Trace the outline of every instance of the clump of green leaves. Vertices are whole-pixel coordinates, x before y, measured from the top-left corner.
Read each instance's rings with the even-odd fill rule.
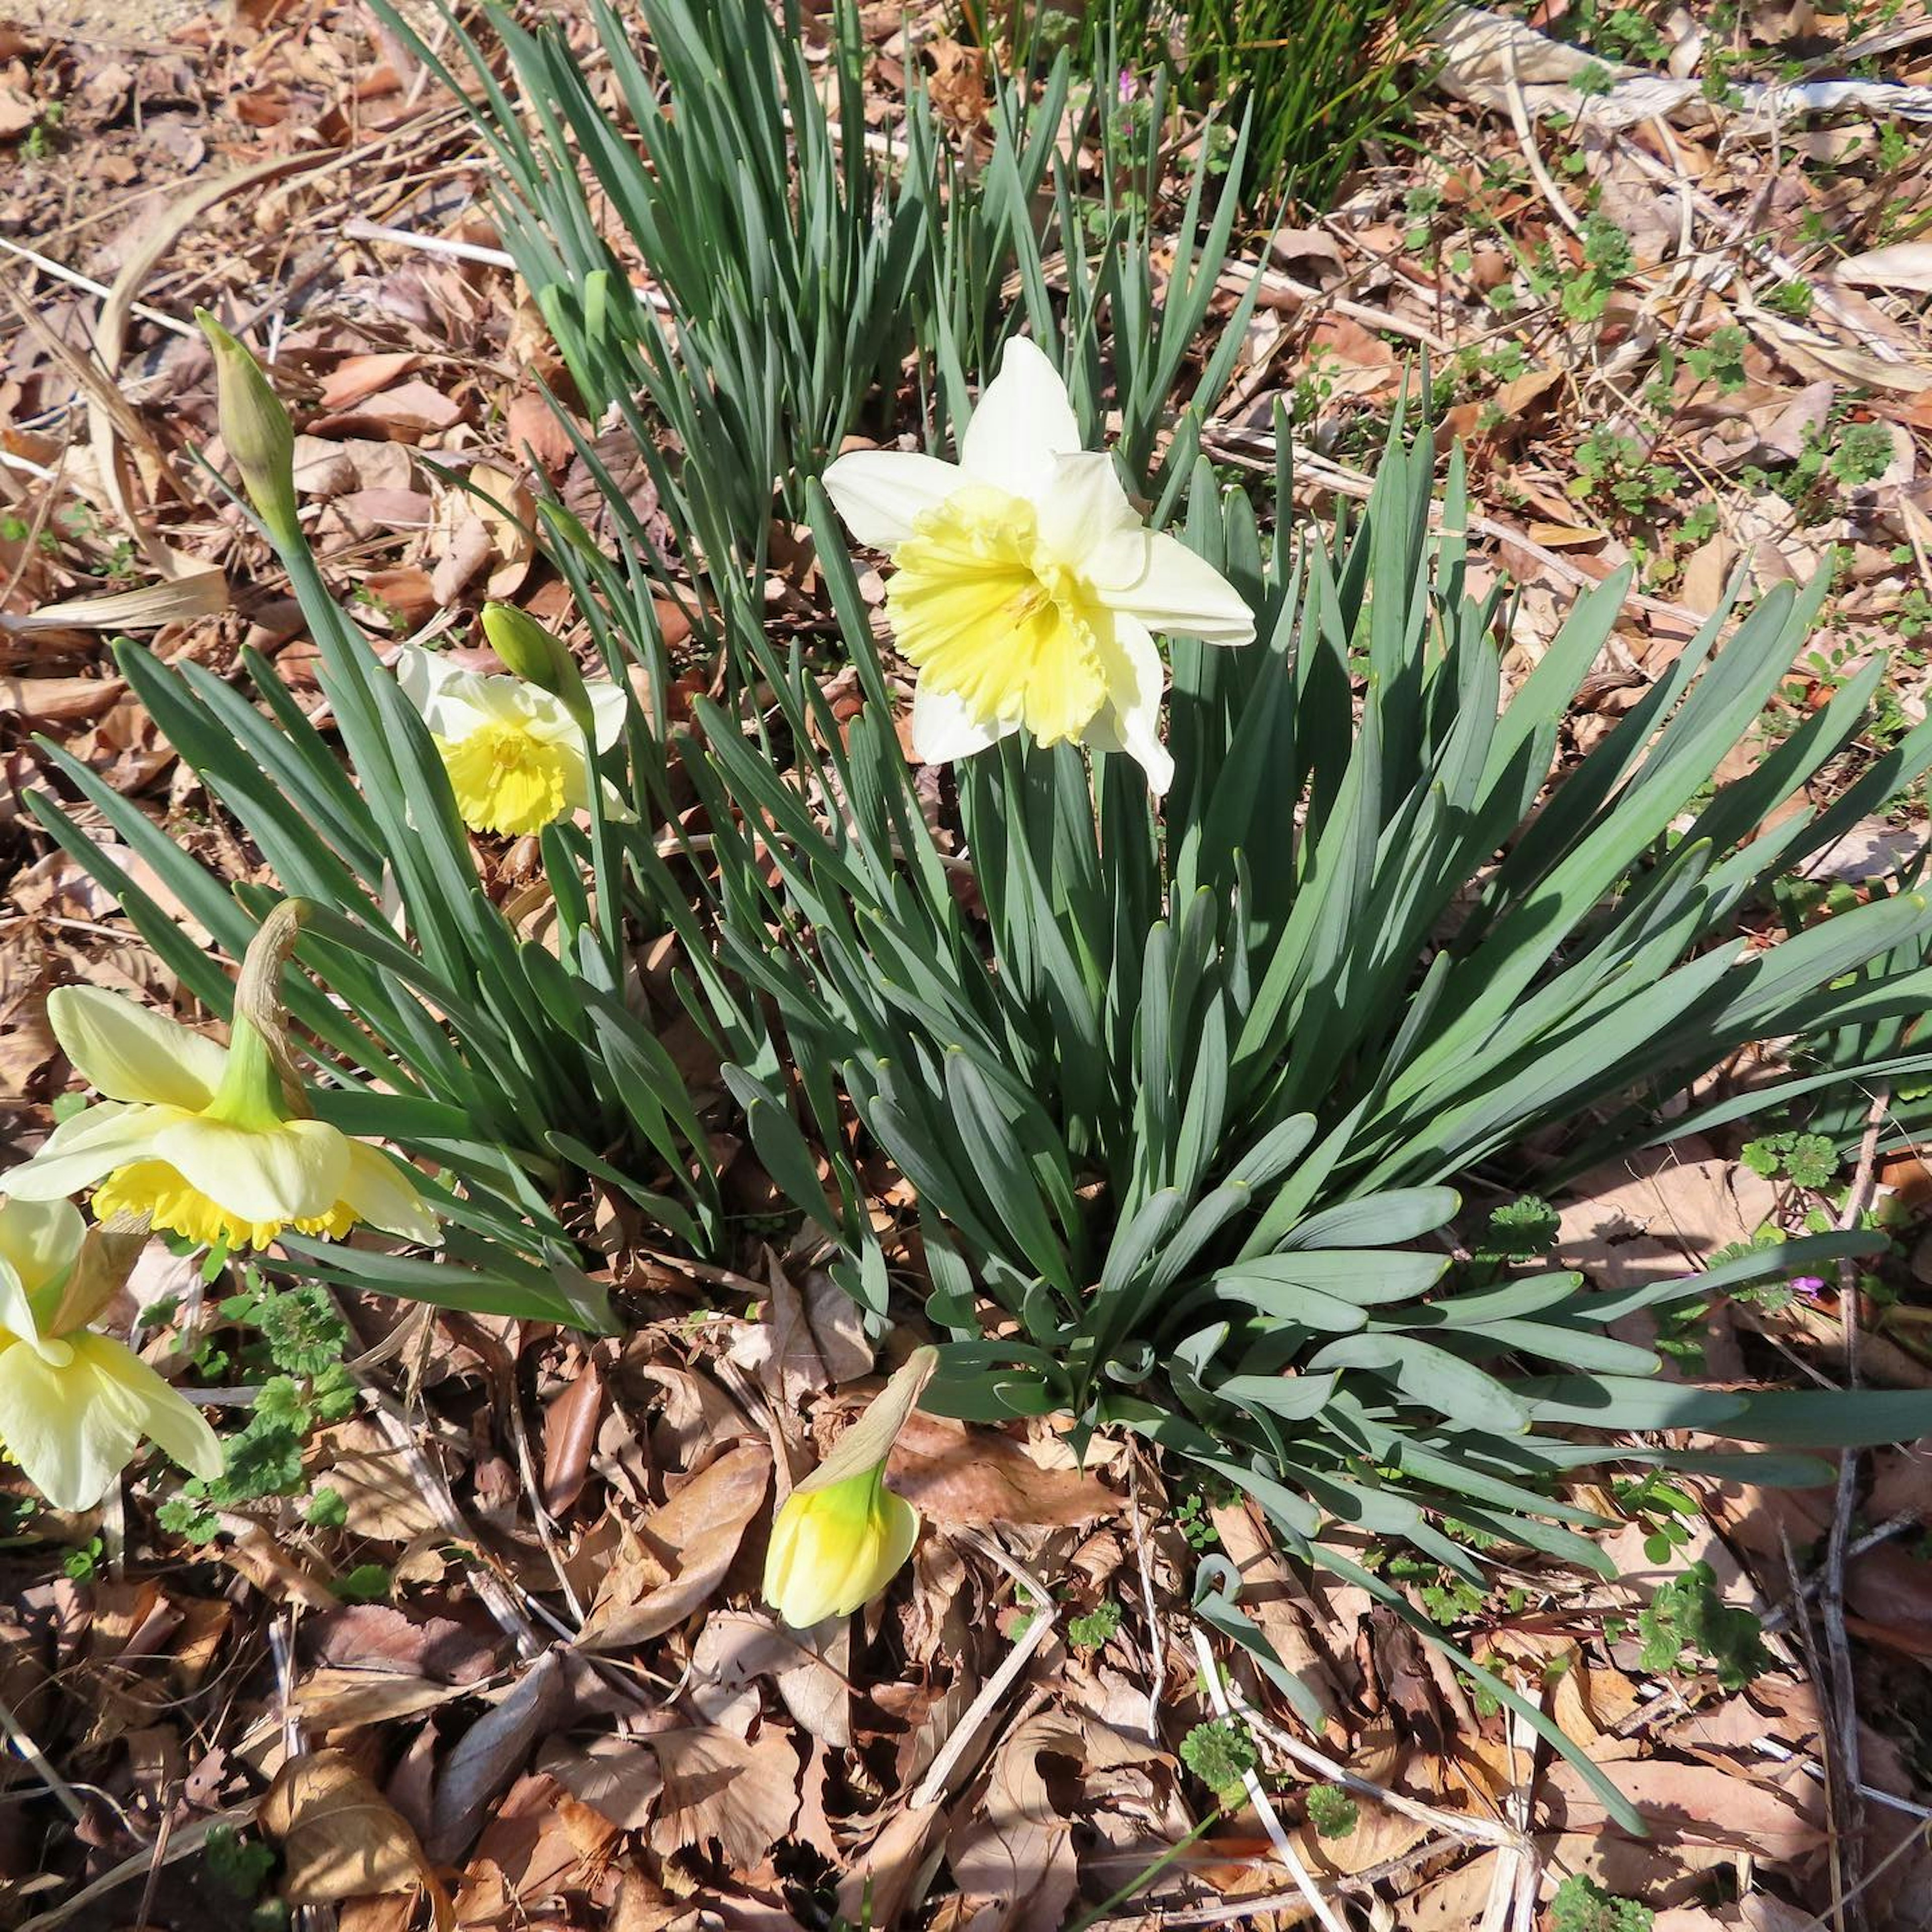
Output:
[[[1120,1628],[1123,1614],[1121,1605],[1112,1598],[1102,1600],[1092,1610],[1070,1620],[1067,1628],[1068,1642],[1077,1650],[1088,1652],[1100,1650],[1111,1640]]]
[[[1660,1588],[1636,1620],[1642,1666],[1648,1672],[1678,1672],[1706,1667],[1694,1660],[1706,1659],[1723,1689],[1738,1690],[1774,1666],[1774,1660],[1762,1640],[1761,1622],[1750,1610],[1725,1604],[1718,1590],[1714,1573],[1708,1564],[1700,1562]]]
[[[1672,1552],[1689,1541],[1689,1522],[1702,1515],[1695,1496],[1668,1480],[1663,1472],[1652,1469],[1637,1478],[1615,1480],[1611,1485],[1613,1498],[1630,1516],[1643,1524],[1646,1532],[1644,1548],[1647,1559],[1658,1566],[1667,1562]]]
[[[1185,1766],[1224,1802],[1244,1792],[1245,1775],[1256,1768],[1260,1760],[1252,1739],[1246,1728],[1232,1720],[1216,1718],[1194,1726],[1181,1741],[1179,1754]]]
[[[161,1525],[194,1544],[206,1544],[219,1533],[218,1512],[271,1498],[296,1495],[304,1487],[303,1447],[314,1428],[346,1419],[356,1407],[356,1387],[344,1362],[350,1332],[322,1291],[312,1284],[278,1289],[251,1265],[242,1271],[242,1286],[219,1304],[219,1313],[240,1333],[233,1357],[244,1373],[266,1373],[244,1428],[224,1439],[224,1472],[213,1480],[190,1479],[160,1510]],[[210,1349],[203,1348],[202,1364],[212,1366]]]
[[[1360,1815],[1358,1805],[1340,1786],[1324,1782],[1310,1786],[1304,1797],[1307,1820],[1321,1838],[1336,1838],[1348,1836],[1356,1830]]]
[[[1750,1170],[1767,1180],[1786,1179],[1798,1186],[1820,1190],[1831,1185],[1840,1169],[1837,1150],[1829,1137],[1817,1133],[1786,1130],[1757,1137],[1744,1144],[1739,1157]]]
[[[276,1854],[272,1847],[251,1838],[244,1839],[232,1826],[218,1825],[211,1828],[204,1842],[203,1853],[207,1874],[218,1888],[242,1900],[252,1900],[258,1895],[274,1867]]]
[[[1548,1923],[1550,1932],[1650,1932],[1655,1914],[1640,1902],[1610,1894],[1586,1874],[1574,1874],[1562,1882],[1552,1902]]]

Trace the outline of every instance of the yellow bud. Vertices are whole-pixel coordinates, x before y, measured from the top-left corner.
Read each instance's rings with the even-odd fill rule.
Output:
[[[795,1488],[776,1519],[764,1580],[764,1595],[786,1624],[805,1630],[830,1616],[848,1615],[881,1592],[912,1551],[920,1526],[919,1514],[904,1499],[884,1487],[882,1467],[814,1491]]]
[[[296,496],[292,475],[293,432],[286,410],[250,352],[202,308],[195,316],[214,350],[218,381],[218,417],[222,439],[252,502],[278,544],[299,542]]]
[[[938,1362],[934,1348],[916,1349],[814,1474],[795,1486],[775,1520],[763,1583],[763,1595],[784,1622],[794,1628],[808,1628],[829,1617],[848,1614],[881,1592],[912,1552],[921,1521],[916,1510],[884,1485],[886,1459]]]
[[[572,653],[562,641],[518,608],[499,602],[488,602],[482,610],[482,625],[487,638],[508,668],[518,676],[556,695],[581,724],[589,718],[588,698],[581,673]]]

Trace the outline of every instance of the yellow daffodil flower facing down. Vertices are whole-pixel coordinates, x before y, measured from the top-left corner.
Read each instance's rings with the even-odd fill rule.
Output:
[[[220,1474],[224,1463],[219,1442],[199,1411],[124,1344],[86,1328],[116,1289],[124,1270],[86,1268],[85,1222],[70,1202],[0,1198],[0,1444],[55,1508],[76,1512],[96,1506],[145,1439],[152,1440],[180,1466],[205,1478]],[[10,1189],[13,1174],[0,1178]]]
[[[937,1361],[935,1350],[926,1346],[915,1351],[813,1475],[795,1485],[775,1520],[764,1578],[763,1594],[788,1625],[806,1630],[831,1616],[848,1615],[880,1594],[910,1556],[921,1526],[918,1511],[884,1485],[886,1460]]]
[[[1150,532],[1124,493],[1106,453],[1083,452],[1067,390],[1047,358],[1029,340],[1009,341],[998,375],[986,388],[961,443],[957,466],[921,454],[857,451],[836,459],[823,478],[832,501],[857,542],[890,553],[896,572],[887,585],[887,611],[898,648],[919,671],[911,723],[914,752],[926,763],[950,762],[1024,729],[1043,745],[1067,740],[1134,756],[1156,794],[1171,782],[1173,766],[1158,730],[1165,673],[1152,634],[1169,631],[1232,646],[1252,642],[1255,624],[1248,605],[1220,574],[1170,536]]]
[[[124,1212],[199,1242],[262,1248],[289,1230],[339,1238],[359,1222],[424,1244],[440,1239],[438,1222],[404,1168],[376,1148],[307,1117],[298,1083],[292,1079],[272,993],[297,922],[289,902],[265,921],[243,966],[231,1046],[225,1048],[162,1016],[97,988],[59,988],[47,1000],[52,1028],[70,1060],[106,1098],[60,1124],[33,1157],[8,1175],[8,1190],[19,1199],[46,1202],[93,1186],[98,1220]]]
[[[472,830],[513,836],[537,830],[566,814],[588,808],[592,772],[582,728],[564,697],[520,677],[466,672],[438,654],[405,646],[395,661],[398,682],[428,724],[448,776],[460,817]],[[594,746],[599,754],[610,748],[622,732],[628,699],[621,686],[603,681],[583,686]],[[614,788],[601,781],[607,811],[622,809]]]

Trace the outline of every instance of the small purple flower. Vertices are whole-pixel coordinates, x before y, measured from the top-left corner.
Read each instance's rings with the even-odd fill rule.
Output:
[[[1806,1275],[1792,1278],[1789,1286],[1797,1294],[1814,1300],[1824,1291],[1826,1285],[1823,1279],[1816,1276]]]
[[[1124,104],[1130,103],[1136,98],[1140,91],[1139,83],[1130,69],[1123,68],[1118,74],[1117,86],[1119,100]]]

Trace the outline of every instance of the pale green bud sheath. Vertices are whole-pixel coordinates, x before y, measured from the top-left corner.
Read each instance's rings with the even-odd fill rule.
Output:
[[[937,1351],[927,1346],[916,1349],[813,1474],[796,1485],[774,1521],[762,1592],[785,1624],[806,1629],[830,1616],[849,1614],[880,1594],[910,1556],[920,1527],[918,1511],[884,1484],[886,1461],[937,1364]]]
[[[481,618],[486,637],[507,668],[516,676],[558,698],[586,734],[592,730],[590,700],[584,678],[574,656],[562,641],[518,608],[498,602],[484,604]]]
[[[204,309],[196,310],[196,318],[214,350],[217,375],[218,417],[222,440],[253,504],[278,546],[296,547],[301,541],[292,470],[293,432],[286,410],[250,352]]]

